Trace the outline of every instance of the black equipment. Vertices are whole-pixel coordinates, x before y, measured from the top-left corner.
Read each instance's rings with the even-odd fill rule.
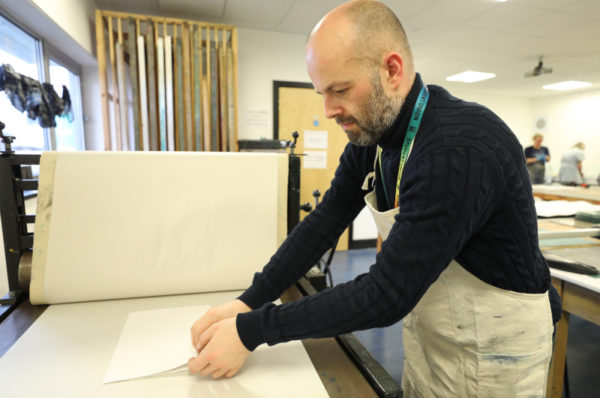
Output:
[[[4,151],[0,153],[0,211],[7,269],[9,293],[1,299],[0,322],[26,297],[25,292],[27,288],[20,285],[19,278],[19,265],[21,257],[24,253],[32,251],[33,245],[33,233],[28,232],[27,224],[35,224],[35,215],[27,215],[25,208],[25,193],[29,191],[36,191],[38,187],[38,180],[31,178],[30,165],[40,165],[40,154],[27,154],[19,155],[15,154],[11,147],[14,137],[4,135],[3,130],[5,125],[0,121],[0,137],[5,147]]]

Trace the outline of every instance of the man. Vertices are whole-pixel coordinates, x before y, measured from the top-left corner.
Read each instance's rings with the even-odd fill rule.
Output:
[[[532,184],[540,184],[544,183],[545,167],[546,162],[550,161],[550,157],[549,148],[542,146],[543,136],[537,132],[533,137],[533,145],[525,148],[524,153],[530,178]]]
[[[360,0],[341,5],[326,15],[315,27],[306,43],[306,67],[317,92],[323,96],[327,118],[335,118],[349,138],[331,186],[319,206],[298,225],[239,299],[211,310],[192,326],[192,341],[200,353],[189,361],[190,371],[214,377],[234,376],[255,346],[311,337],[331,336],[356,330],[390,325],[404,318],[405,365],[402,384],[406,397],[543,396],[551,351],[552,319],[548,296],[551,274],[538,246],[536,216],[521,145],[505,124],[485,107],[459,100],[438,86],[425,87],[414,69],[411,51],[402,27],[392,11],[379,2]],[[384,241],[371,270],[352,281],[292,303],[277,306],[270,303],[310,268],[362,209],[366,202],[372,212]]]

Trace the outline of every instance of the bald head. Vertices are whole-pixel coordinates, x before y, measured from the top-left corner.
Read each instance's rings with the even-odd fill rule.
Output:
[[[322,18],[312,31],[307,42],[307,50],[321,50],[329,53],[333,51],[346,53],[347,61],[356,61],[364,63],[372,67],[380,65],[384,56],[390,52],[400,53],[404,61],[404,66],[408,75],[414,75],[414,65],[411,50],[404,29],[395,14],[386,6],[378,1],[370,0],[355,0],[344,4],[332,10]]]
[[[306,49],[307,70],[317,93],[323,95],[326,118],[335,118],[354,145],[368,146],[376,144],[390,130],[415,79],[415,75],[411,52],[402,26],[391,10],[379,2],[364,0],[356,0],[344,4],[331,11],[316,25],[308,39]]]

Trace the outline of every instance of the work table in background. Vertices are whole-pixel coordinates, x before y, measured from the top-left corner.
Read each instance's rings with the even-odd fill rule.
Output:
[[[572,187],[559,184],[544,185],[540,184],[541,185],[533,185],[533,193],[535,197],[547,200],[584,200],[594,204],[600,205],[600,186],[591,186],[587,188],[584,188],[580,186]]]
[[[563,313],[556,329],[556,341],[552,365],[550,372],[547,397],[562,398],[563,392],[570,314],[575,315],[600,326],[600,276],[593,276],[574,273],[551,268],[552,282],[561,297]],[[600,269],[600,239],[588,237],[568,238],[540,240],[540,245],[544,254],[551,254],[592,265]],[[539,231],[566,231],[578,228],[589,228],[591,224],[574,220],[573,218],[558,218],[552,219],[538,220]]]

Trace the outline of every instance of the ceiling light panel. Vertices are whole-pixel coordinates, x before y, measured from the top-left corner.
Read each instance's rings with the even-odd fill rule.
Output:
[[[455,81],[468,83],[472,83],[493,78],[496,76],[494,73],[478,72],[469,70],[455,75],[449,76],[445,79],[448,81]]]
[[[591,82],[571,81],[565,81],[556,83],[543,86],[543,89],[548,90],[564,91],[569,90],[591,86]]]

